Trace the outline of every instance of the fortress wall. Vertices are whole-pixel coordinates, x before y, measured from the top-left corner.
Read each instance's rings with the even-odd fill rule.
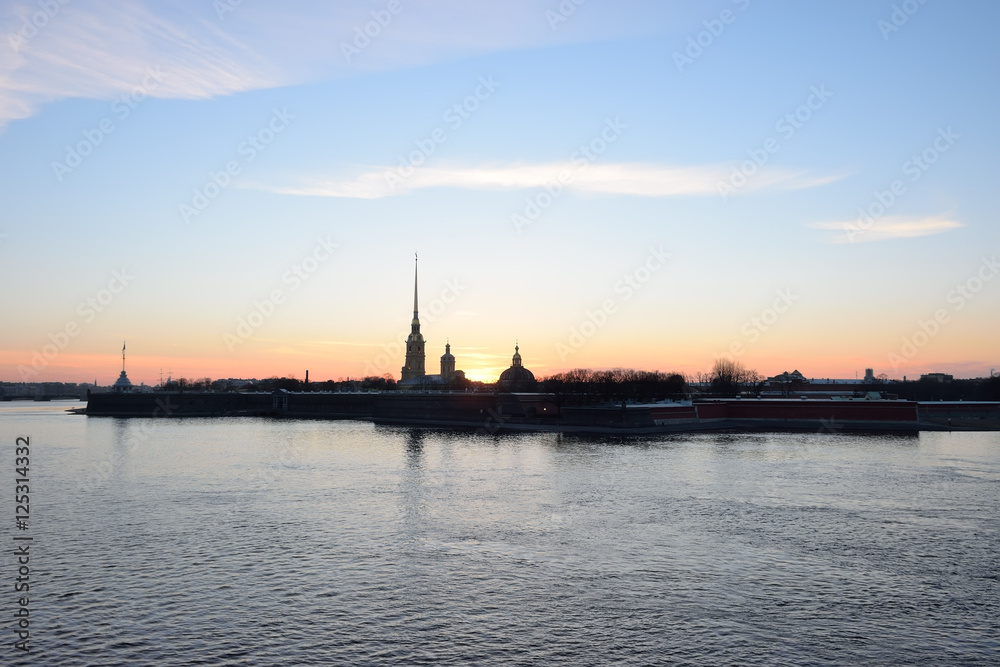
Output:
[[[710,428],[793,429],[913,429],[945,424],[954,417],[989,429],[1000,417],[1000,403],[963,403],[921,404],[905,401],[759,400],[752,399],[712,400],[686,405],[579,406],[558,408],[552,395],[540,394],[436,393],[400,392],[372,393],[163,393],[143,394],[93,394],[88,401],[87,414],[98,416],[172,417],[191,416],[266,416],[300,418],[370,420],[379,423],[474,427],[494,432],[505,428],[579,431],[647,433]]]

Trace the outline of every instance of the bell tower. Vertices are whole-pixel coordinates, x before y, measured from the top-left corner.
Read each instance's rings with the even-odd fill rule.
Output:
[[[420,325],[418,315],[418,285],[417,256],[415,252],[414,296],[413,317],[411,324],[411,331],[406,340],[406,351],[405,364],[401,370],[401,380],[408,380],[425,376],[425,342],[420,330]]]
[[[442,379],[447,382],[455,376],[455,369],[456,361],[454,356],[450,351],[450,341],[446,343],[445,353],[441,358],[440,363],[441,369],[440,374]]]

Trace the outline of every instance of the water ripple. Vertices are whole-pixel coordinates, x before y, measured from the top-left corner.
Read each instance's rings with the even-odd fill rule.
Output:
[[[121,445],[115,420],[78,419],[72,431],[62,421],[40,459],[32,564],[32,654],[16,664],[87,665],[480,664],[997,664],[1000,660],[1000,442],[995,434],[924,434],[919,437],[782,434],[714,434],[605,442],[543,435],[499,437],[378,427],[350,422],[290,422],[253,419],[163,420],[121,468],[87,493],[77,483]],[[0,438],[19,428],[16,417],[0,424]]]

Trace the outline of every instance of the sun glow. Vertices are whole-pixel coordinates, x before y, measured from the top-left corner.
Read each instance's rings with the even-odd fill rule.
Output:
[[[480,369],[466,370],[465,373],[466,378],[473,381],[488,383],[496,382],[502,369]]]

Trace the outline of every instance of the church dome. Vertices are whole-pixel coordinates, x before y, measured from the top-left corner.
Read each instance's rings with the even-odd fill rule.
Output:
[[[533,373],[522,365],[522,361],[517,344],[512,360],[512,366],[503,372],[498,380],[498,384],[501,389],[507,391],[525,391],[534,389],[536,382]]]

